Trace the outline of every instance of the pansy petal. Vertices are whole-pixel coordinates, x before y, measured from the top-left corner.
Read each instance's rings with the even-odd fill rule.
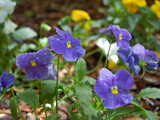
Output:
[[[117,46],[120,47],[127,49],[131,46],[130,45],[129,41],[125,40],[118,40],[117,42]]]
[[[46,67],[40,66],[36,66],[34,67],[29,67],[25,69],[25,77],[29,80],[36,80],[34,79],[40,80],[44,80],[48,74],[48,68]]]
[[[25,53],[23,54],[19,54],[16,59],[16,64],[20,69],[28,67],[30,64],[31,59],[32,61],[32,54],[30,53]]]
[[[134,64],[137,65],[138,65],[140,60],[139,59],[138,55],[134,54],[132,55],[134,58]]]
[[[127,57],[131,56],[132,54],[132,48],[130,46],[127,51]]]
[[[120,69],[115,75],[114,85],[118,87],[118,89],[127,91],[130,90],[133,85],[134,81],[134,80],[131,74],[127,71],[123,69]]]
[[[13,74],[4,72],[3,73],[1,76],[1,83],[5,90],[7,91],[8,88],[13,84],[15,80],[15,76]]]
[[[67,41],[70,41],[72,46],[80,46],[81,41],[78,39],[73,37],[68,31],[69,30],[66,31]]]
[[[44,48],[40,50],[34,54],[35,62],[36,60],[37,64],[43,65],[45,66],[49,65],[54,59],[54,56],[51,55],[50,50],[51,49],[45,48]]]
[[[132,69],[133,69],[134,65],[134,57],[132,56],[130,56],[127,61],[129,64],[129,68]]]
[[[119,34],[121,34],[121,30],[119,26],[117,25],[112,25],[112,30],[117,40],[119,40]],[[119,46],[118,45],[118,47],[119,47]]]
[[[54,35],[50,37],[49,38],[49,43],[53,51],[54,51],[59,54],[64,54],[65,50],[66,52],[67,46],[67,42],[64,38],[59,35]]]
[[[145,58],[145,49],[142,45],[138,44],[136,44],[136,45],[131,48],[133,48],[133,52],[139,56],[139,60],[140,59],[144,60]]]
[[[45,79],[42,80],[50,80],[48,79],[56,80],[57,78],[57,72],[54,64],[50,64],[48,67],[48,74]]]
[[[117,52],[119,56],[120,56],[124,63],[128,62],[127,61],[127,51],[126,50],[122,48],[123,49],[119,49]]]
[[[75,61],[80,58],[84,56],[85,52],[86,52],[85,49],[84,49],[80,46],[76,46],[78,47],[73,47],[66,50],[64,54],[64,57],[66,61]]]
[[[159,65],[158,66],[158,62],[153,62],[153,61],[149,63],[145,66],[147,69],[148,70],[157,70]]]
[[[97,95],[101,97],[103,99],[107,98],[105,97],[108,96],[108,97],[112,94],[111,91],[111,87],[106,84],[104,80],[97,80],[95,85],[94,89]]]
[[[127,92],[123,92],[118,94],[107,96],[106,99],[103,100],[103,105],[106,107],[104,108],[114,109],[128,104],[131,103],[133,98],[132,95],[131,95]]]
[[[132,38],[131,34],[129,33],[127,29],[121,29],[121,34],[123,34],[123,36],[122,40],[130,41]]]
[[[65,39],[67,39],[65,32],[56,27],[53,28],[55,28],[57,33],[62,37]]]
[[[99,74],[98,80],[103,80],[110,81],[112,84],[113,76],[115,76],[111,73],[113,72],[111,72],[107,69],[106,68],[102,68],[100,71],[100,76]],[[110,84],[110,86],[111,86],[111,85]]]

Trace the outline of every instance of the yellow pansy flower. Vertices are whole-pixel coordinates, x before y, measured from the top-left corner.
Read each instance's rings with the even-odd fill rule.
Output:
[[[86,23],[85,22],[84,27],[88,32],[89,30],[90,32],[91,28],[90,24]]]
[[[151,5],[150,9],[154,12],[152,13],[155,13],[158,18],[160,18],[160,1],[159,0],[155,0],[155,4]]]
[[[71,17],[73,21],[78,22],[82,21],[83,20],[90,20],[91,19],[88,13],[82,10],[73,10],[71,14]]]
[[[122,3],[125,5],[128,12],[135,13],[138,11],[138,7],[142,7],[147,5],[146,2],[146,0],[122,0]]]

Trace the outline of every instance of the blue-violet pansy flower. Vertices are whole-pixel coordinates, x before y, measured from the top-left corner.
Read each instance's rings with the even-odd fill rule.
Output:
[[[134,54],[131,47],[127,49],[127,50],[123,48],[118,50],[117,52],[119,56],[120,56],[124,63],[124,64],[128,63],[129,64],[129,68],[133,71],[135,75],[138,75],[141,69],[141,68],[142,67],[138,66],[139,62],[139,58],[137,54]]]
[[[111,32],[113,32],[117,40],[117,46],[120,47],[127,49],[130,47],[130,43],[129,42],[132,38],[131,34],[129,33],[127,29],[121,28],[117,25],[109,25],[109,27],[105,29],[104,28],[99,31],[102,32],[106,32],[107,35],[111,35]]]
[[[139,56],[139,59],[143,60],[147,65],[145,66],[147,69],[148,70],[157,70],[159,65],[158,62],[159,64],[159,60],[157,55],[156,52],[143,48],[145,47],[140,44],[135,44],[137,45],[133,46],[133,52]]]
[[[105,108],[114,109],[119,107],[122,106],[126,105],[132,102],[133,97],[132,96],[128,91],[130,90],[134,82],[134,80],[131,74],[127,71],[123,69],[118,70],[118,71],[115,75],[111,73],[108,69],[104,68],[102,68],[100,72],[100,74],[97,81],[96,82],[95,87],[94,89],[97,95],[103,99],[103,106],[104,104]]]
[[[66,61],[75,61],[80,58],[84,56],[85,52],[86,52],[85,49],[84,50],[80,44],[82,42],[78,39],[72,36],[68,31],[68,30],[65,32],[64,32],[58,28],[55,27],[56,31],[59,34],[51,36],[50,35],[48,45],[51,46],[51,49],[58,54],[63,54]]]
[[[33,79],[41,80],[46,79],[46,76],[48,76],[48,68],[51,63],[54,59],[54,56],[51,55],[50,50],[51,49],[45,48],[42,49],[36,52],[30,53],[26,53],[18,55],[16,59],[16,65],[21,69],[25,68],[25,75],[28,80],[35,80]]]
[[[9,73],[3,72],[3,73],[0,77],[0,93],[1,91],[1,87],[2,87],[7,91],[8,88],[13,84],[15,80],[15,76],[11,73]]]

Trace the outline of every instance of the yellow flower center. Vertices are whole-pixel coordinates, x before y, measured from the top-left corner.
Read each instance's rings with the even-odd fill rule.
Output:
[[[2,8],[0,8],[0,13],[2,10]]]
[[[68,43],[67,41],[67,47],[70,48],[72,47],[70,40]]]
[[[122,40],[123,36],[122,38],[122,34],[119,34],[119,39]]]
[[[113,95],[116,94],[118,94],[118,88],[116,87],[112,87],[111,90]]]
[[[31,65],[32,67],[36,66],[36,62],[33,60],[32,62],[31,60]]]

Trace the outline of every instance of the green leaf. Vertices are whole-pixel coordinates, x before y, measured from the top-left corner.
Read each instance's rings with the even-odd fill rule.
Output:
[[[48,120],[53,120],[59,117],[59,114],[53,114],[49,116],[45,119]]]
[[[146,89],[142,89],[138,97],[138,98],[142,97],[155,98],[153,99],[160,98],[160,89],[156,88],[144,88]]]
[[[150,111],[146,110],[140,106],[138,102],[134,99],[132,102],[132,104],[136,106],[137,108],[135,109],[139,108],[143,113],[144,111],[144,113],[148,118],[148,120],[158,120],[158,116],[154,113]],[[137,109],[137,111],[138,111],[138,110]]]
[[[130,114],[130,113],[132,109],[132,107],[121,107],[115,110],[114,111],[109,117],[110,118],[117,117],[115,118],[122,116],[124,116]]]
[[[12,98],[11,97],[10,102],[11,114],[12,114],[13,120],[18,120],[17,111],[16,105],[14,99]]]
[[[54,102],[53,101],[53,98],[55,95],[56,81],[54,80],[45,80],[41,82],[44,84],[42,92],[42,94],[40,94],[40,102],[44,102],[42,101],[46,100],[50,103]],[[65,85],[59,81],[58,82],[59,87]]]
[[[88,120],[95,120],[93,119],[97,120],[97,111],[91,106],[92,98],[92,90],[89,86],[85,85],[79,86],[81,85],[75,85],[76,94],[78,98],[78,103],[80,104],[80,108],[81,106],[83,110],[85,115],[88,116]]]
[[[15,31],[13,34],[14,39],[22,41],[28,39],[32,38],[37,36],[37,34],[34,30],[29,27],[25,27],[21,28]]]
[[[34,108],[36,108],[39,104],[39,97],[34,89],[30,88],[28,89],[19,95],[18,97],[28,104],[32,106]]]
[[[75,68],[75,77],[76,81],[81,82],[84,78],[86,74],[86,63],[84,59],[82,58],[80,58],[77,62]]]
[[[134,14],[130,13],[128,15],[128,23],[132,31],[133,30],[134,30],[138,22],[141,18],[141,16],[139,15]]]
[[[158,115],[157,115],[154,113],[148,110],[144,110],[147,115],[149,120],[158,120]]]
[[[80,120],[81,116],[82,116],[81,113],[78,113],[70,112],[71,118],[71,120]]]
[[[92,85],[95,85],[96,81],[94,78],[88,77],[86,77],[80,82],[84,83],[88,82]]]

